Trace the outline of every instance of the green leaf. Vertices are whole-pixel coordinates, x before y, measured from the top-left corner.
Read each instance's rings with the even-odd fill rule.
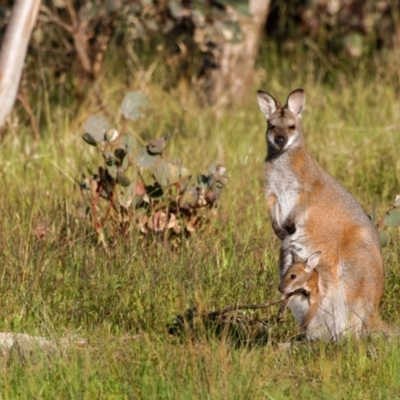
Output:
[[[109,176],[115,180],[117,179],[117,175],[118,171],[116,166],[114,165],[107,165],[106,168]]]
[[[157,163],[157,164],[154,170],[154,176],[155,180],[159,183],[161,187],[166,187],[169,183],[169,170],[168,163],[164,160],[160,161],[162,162]]]
[[[215,173],[217,170],[217,166],[214,164],[210,164],[208,170],[211,175],[215,174]]]
[[[135,183],[131,183],[128,187],[124,187],[119,191],[119,195],[118,200],[120,205],[126,209],[127,209],[131,206],[133,198],[133,193],[132,195],[134,184]]]
[[[131,165],[135,164],[136,158],[137,145],[138,145],[136,138],[131,135],[127,134],[125,134],[118,139],[118,148],[125,148],[126,154],[124,158],[123,157],[122,168],[125,170]]]
[[[124,117],[133,121],[136,120],[143,115],[143,111],[148,105],[148,97],[144,95],[139,91],[135,91],[127,94],[123,100],[121,107],[121,111]]]
[[[88,133],[84,133],[82,136],[83,140],[90,145],[97,147],[97,143],[96,141],[93,137],[93,136]]]
[[[381,247],[385,247],[387,245],[389,238],[389,236],[387,232],[386,231],[383,231],[379,232],[379,234]]]
[[[137,147],[137,142],[136,138],[129,134],[124,134],[120,139],[120,145],[122,145],[126,147],[126,151],[129,155],[132,151],[135,151]]]
[[[153,154],[149,153],[147,146],[145,146],[140,149],[137,155],[136,162],[139,167],[144,168],[151,168],[155,166],[155,165],[161,158],[159,154]]]
[[[85,132],[89,134],[94,138],[97,143],[104,140],[105,133],[111,128],[111,124],[108,119],[103,116],[99,114],[98,115],[94,115],[88,118],[83,127]]]
[[[157,164],[154,170],[154,177],[157,182],[163,187],[170,185],[178,181],[180,177],[180,170],[179,166],[173,163],[166,160],[163,160]]]
[[[196,206],[199,199],[199,188],[198,188],[194,186],[188,186],[179,201],[179,205],[181,209],[188,210],[188,211],[192,208]]]
[[[117,172],[117,179],[116,179],[119,184],[124,187],[128,187],[131,183],[130,179],[125,176],[119,172]]]
[[[386,226],[393,227],[400,225],[400,210],[391,210],[384,218],[384,222]]]
[[[159,138],[150,140],[148,147],[149,152],[153,154],[160,154],[164,151],[166,147],[167,139],[166,137],[163,137]]]

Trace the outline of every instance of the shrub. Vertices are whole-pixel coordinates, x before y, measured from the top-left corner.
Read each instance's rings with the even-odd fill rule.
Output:
[[[143,147],[132,134],[120,132],[102,115],[93,115],[85,122],[83,140],[96,148],[102,156],[104,164],[98,168],[96,172],[89,171],[89,175],[83,177],[81,185],[89,202],[85,207],[87,214],[92,216],[93,226],[104,246],[107,247],[107,236],[104,229],[106,225],[111,228],[108,235],[114,238],[120,233],[125,238],[131,229],[135,229],[145,236],[160,236],[165,240],[173,238],[173,243],[178,243],[182,238],[190,236],[209,220],[210,213],[215,207],[227,180],[225,176],[226,169],[221,165],[210,165],[207,173],[194,176],[177,160],[170,158],[166,151],[169,136],[153,139]],[[128,121],[134,121],[141,117],[149,99],[139,91],[126,94],[121,106],[124,128]],[[100,205],[100,198],[105,206]]]

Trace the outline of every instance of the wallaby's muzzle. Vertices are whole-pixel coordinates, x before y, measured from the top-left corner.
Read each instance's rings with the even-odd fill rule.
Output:
[[[283,149],[287,142],[287,137],[282,135],[277,135],[274,140],[277,145],[280,149]]]

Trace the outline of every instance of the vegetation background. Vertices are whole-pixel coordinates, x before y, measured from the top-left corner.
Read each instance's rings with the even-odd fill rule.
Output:
[[[339,343],[310,343],[288,348],[280,344],[294,339],[299,329],[289,314],[283,323],[275,323],[276,307],[250,313],[268,320],[270,338],[265,346],[233,346],[227,338],[215,338],[200,330],[197,338],[168,336],[167,325],[188,308],[195,306],[211,310],[238,303],[261,303],[277,298],[279,241],[272,232],[264,204],[262,164],[265,156],[265,122],[256,102],[255,91],[261,87],[283,102],[290,91],[301,86],[307,93],[307,106],[302,118],[309,152],[357,198],[367,212],[382,216],[400,190],[400,3],[396,1],[317,0],[270,3],[246,96],[229,98],[221,104],[208,94],[212,78],[200,76],[206,52],[192,44],[189,17],[183,17],[176,35],[168,36],[153,25],[152,33],[137,34],[139,24],[123,25],[130,18],[141,23],[140,14],[116,12],[111,25],[104,25],[109,15],[94,1],[75,2],[50,0],[43,3],[31,41],[17,101],[2,134],[0,166],[1,181],[0,258],[0,330],[57,338],[78,336],[88,339],[88,346],[64,349],[49,354],[38,348],[24,354],[17,347],[2,354],[0,389],[3,398],[34,398],[253,399],[322,398],[331,399],[400,398],[400,359],[399,338],[372,338],[358,341],[346,340]],[[174,250],[155,240],[145,247],[136,232],[105,253],[90,223],[77,217],[75,207],[80,198],[79,179],[88,164],[99,161],[81,138],[85,119],[100,111],[113,119],[126,92],[139,89],[150,97],[146,116],[128,128],[146,140],[172,132],[168,150],[195,171],[202,171],[211,161],[225,164],[229,181],[220,200],[217,216],[209,227]],[[394,327],[400,327],[399,230],[389,229],[389,243],[383,250],[387,286],[380,307],[383,319]],[[93,30],[87,48],[111,27],[98,71],[86,71],[77,53],[73,34],[61,25],[73,15],[67,8],[68,4],[77,12],[77,20]],[[146,8],[178,5],[185,10],[191,1],[129,2]],[[94,27],[84,12],[93,6],[105,18]],[[2,1],[2,27],[6,27],[12,1]],[[226,4],[242,8],[243,1],[220,1],[221,8]],[[38,235],[38,226],[45,220],[45,229]]]

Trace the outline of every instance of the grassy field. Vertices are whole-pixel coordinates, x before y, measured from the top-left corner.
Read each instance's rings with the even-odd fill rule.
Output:
[[[133,126],[145,139],[173,131],[168,150],[193,171],[203,172],[211,162],[220,161],[227,167],[229,182],[223,194],[212,233],[200,234],[175,251],[156,243],[144,249],[134,237],[120,243],[107,254],[97,245],[91,225],[74,218],[72,210],[80,197],[75,181],[89,162],[100,161],[81,139],[83,121],[98,109],[89,96],[76,113],[67,108],[70,100],[60,93],[38,98],[34,108],[41,110],[41,142],[35,143],[27,123],[14,117],[1,146],[0,245],[0,331],[21,332],[53,338],[77,336],[88,339],[88,346],[66,349],[48,355],[38,349],[22,356],[17,349],[2,357],[0,389],[3,398],[162,399],[371,399],[400,398],[400,339],[346,340],[338,344],[320,343],[296,345],[289,350],[279,344],[293,339],[299,330],[289,313],[282,324],[275,323],[276,307],[253,313],[270,319],[269,343],[265,346],[235,347],[226,340],[200,335],[196,341],[168,335],[166,326],[180,313],[195,305],[212,310],[237,303],[260,303],[274,299],[279,295],[277,266],[279,243],[271,229],[264,202],[262,165],[265,154],[265,122],[254,95],[244,105],[227,109],[218,121],[210,108],[199,106],[187,89],[176,89],[166,93],[159,89],[157,77],[142,88],[137,66],[128,79],[110,69],[101,82],[102,97],[109,115],[116,112],[125,92],[141,88],[151,97],[148,117]],[[308,149],[321,164],[355,195],[368,213],[375,207],[378,216],[383,214],[400,190],[400,59],[351,66],[348,71],[329,70],[330,78],[315,70],[308,58],[289,60],[261,53],[253,89],[263,88],[284,102],[289,92],[298,87],[304,88],[308,99],[303,121]],[[383,249],[386,275],[386,289],[381,305],[383,320],[400,327],[400,308],[399,231],[392,228],[388,246]],[[43,217],[51,219],[51,232],[39,241],[33,233],[36,222]]]

